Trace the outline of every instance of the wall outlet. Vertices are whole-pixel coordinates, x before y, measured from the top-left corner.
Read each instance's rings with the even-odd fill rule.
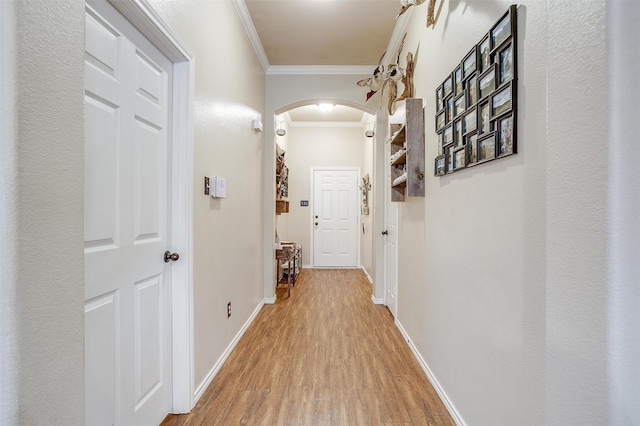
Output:
[[[227,317],[229,318],[231,315],[231,303],[230,301],[227,305]]]

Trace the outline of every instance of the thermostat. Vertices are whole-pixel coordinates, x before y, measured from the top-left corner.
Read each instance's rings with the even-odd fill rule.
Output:
[[[217,198],[226,198],[226,179],[218,176],[212,176],[211,179],[211,196]]]

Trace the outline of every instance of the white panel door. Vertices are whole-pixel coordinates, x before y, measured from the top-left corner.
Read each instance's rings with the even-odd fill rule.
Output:
[[[172,64],[105,1],[92,1],[86,12],[85,49],[85,372],[85,424],[90,425],[158,425],[171,409],[171,302],[170,263],[165,263],[163,253],[170,248],[169,133],[171,93],[170,89]]]
[[[359,238],[358,229],[358,170],[314,170],[313,180],[314,184],[314,214],[313,221],[314,267],[357,267]]]
[[[397,237],[398,207],[398,203],[391,201],[391,168],[387,166],[385,177],[385,229],[383,233],[385,237],[385,303],[395,318],[397,316],[397,264],[398,260]],[[389,158],[390,152],[390,140],[387,140],[385,147],[385,158]]]

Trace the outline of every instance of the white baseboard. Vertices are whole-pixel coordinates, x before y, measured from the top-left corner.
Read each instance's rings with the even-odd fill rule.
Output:
[[[226,349],[222,355],[207,375],[201,384],[196,389],[194,397],[194,406],[199,400],[221,368],[237,344],[257,315],[266,302],[264,300],[258,304],[258,305],[240,330]]]
[[[384,298],[375,298],[372,294],[371,298],[374,304],[383,305],[384,303]]]
[[[410,338],[400,323],[396,318],[395,323],[424,372],[441,399],[457,426],[466,426],[460,415],[455,408],[453,404],[440,385],[431,371],[428,365],[421,355],[412,343]]]
[[[265,298],[264,300],[264,304],[275,304],[276,302],[276,298],[275,296],[270,298]]]
[[[363,271],[369,282],[373,285],[373,281],[371,277],[368,273],[364,266],[360,266],[361,270]]]

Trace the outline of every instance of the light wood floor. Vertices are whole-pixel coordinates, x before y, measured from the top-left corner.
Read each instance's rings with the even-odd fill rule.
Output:
[[[372,287],[360,270],[332,270],[304,269],[288,300],[284,289],[277,289],[277,303],[263,307],[192,412],[185,415],[168,415],[162,426],[203,425],[450,425],[455,424],[394,324],[392,316],[386,307],[372,304]]]

